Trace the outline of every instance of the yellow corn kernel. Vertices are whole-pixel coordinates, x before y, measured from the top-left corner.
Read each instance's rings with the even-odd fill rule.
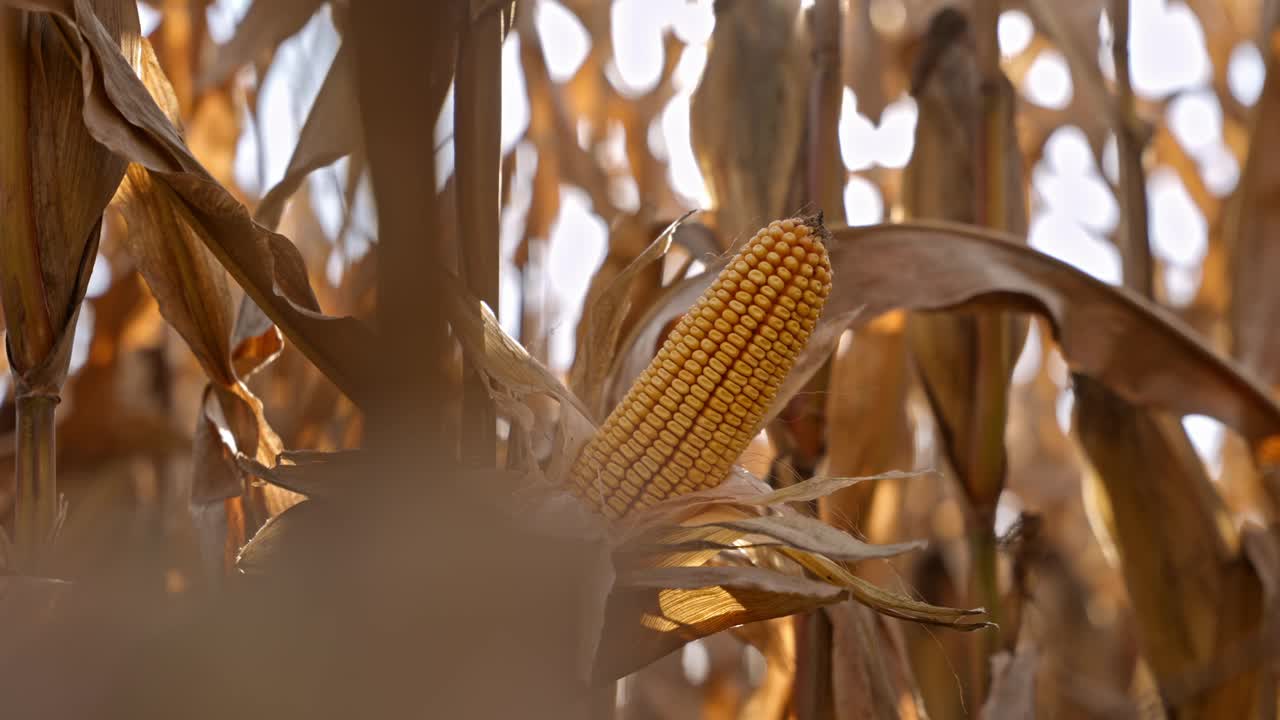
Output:
[[[731,466],[759,431],[762,418],[815,325],[831,286],[831,268],[825,244],[828,235],[819,216],[775,221],[754,236],[671,331],[660,351],[577,459],[570,471],[570,488],[605,516],[615,518],[675,495],[713,487],[727,478]]]

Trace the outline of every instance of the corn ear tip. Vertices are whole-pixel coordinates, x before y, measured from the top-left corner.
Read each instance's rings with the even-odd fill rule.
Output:
[[[794,219],[813,229],[812,235],[820,240],[825,246],[830,240],[832,236],[830,232],[826,227],[824,221],[824,213],[821,209],[814,213],[803,215],[799,215]]]

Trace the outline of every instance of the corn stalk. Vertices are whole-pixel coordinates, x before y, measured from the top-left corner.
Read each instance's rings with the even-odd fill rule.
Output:
[[[27,140],[29,131],[27,42],[29,17],[22,11],[0,7],[0,127],[0,218],[4,219],[0,237],[0,289],[6,317],[8,346],[15,381],[21,380],[18,368],[33,368],[53,349],[54,335],[45,306],[45,295],[38,254],[38,243]],[[51,399],[23,394],[17,400],[16,472],[17,484],[15,540],[20,552],[33,552],[52,527],[56,484],[52,442],[52,410],[45,410]]]
[[[498,308],[499,274],[500,167],[501,101],[501,48],[505,33],[506,13],[495,6],[465,25],[459,49],[454,127],[457,150],[457,208],[461,236],[468,239],[460,244],[463,275],[471,292],[491,308]],[[494,464],[496,445],[496,421],[494,407],[484,383],[473,367],[464,369],[462,455],[468,463],[482,467]]]

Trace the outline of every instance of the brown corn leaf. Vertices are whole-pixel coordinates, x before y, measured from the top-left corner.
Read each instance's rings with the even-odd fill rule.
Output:
[[[1221,652],[1258,630],[1262,600],[1259,579],[1241,555],[1238,537],[1198,458],[1176,419],[1135,408],[1092,378],[1077,376],[1075,384],[1076,431],[1106,491],[1101,500],[1107,514],[1103,520],[1117,548],[1128,592],[1134,606],[1143,653],[1162,690],[1170,689],[1169,682],[1214,660]],[[1182,704],[1179,709],[1209,717],[1244,717],[1252,703],[1258,680],[1256,672],[1241,674]]]
[[[892,557],[923,548],[925,544],[921,541],[883,545],[865,543],[840,530],[785,508],[778,508],[778,513],[762,516],[752,515],[731,505],[718,505],[677,527],[662,526],[624,537],[616,552],[624,554],[645,554],[732,549],[744,547],[786,547],[820,554],[832,559],[849,562]],[[693,553],[676,563],[667,558],[661,562],[665,565],[682,565],[701,564],[712,557],[713,553]]]
[[[339,49],[303,125],[283,178],[263,196],[255,212],[255,221],[268,228],[276,229],[289,199],[301,186],[309,174],[354,152],[360,143],[360,121],[353,68],[354,54],[349,45],[344,44]]]
[[[369,462],[360,451],[340,451],[336,452],[283,452],[274,465],[269,466],[253,458],[241,456],[237,459],[246,472],[287,490],[303,495],[325,499],[341,496],[345,492],[351,492],[354,486],[351,479],[359,476],[360,468],[367,467]]]
[[[184,339],[211,380],[222,385],[234,384],[236,377],[232,362],[231,338],[235,315],[227,273],[199,239],[196,222],[168,186],[155,182],[147,169],[132,163],[120,191],[121,209],[129,225],[129,231],[123,238],[125,245],[159,305],[161,313]]]
[[[55,19],[45,16],[31,17],[32,51],[39,70],[32,75],[30,104],[32,133],[30,150],[32,159],[34,200],[42,238],[40,253],[52,322],[56,328],[66,323],[74,306],[65,301],[75,293],[76,269],[86,252],[96,252],[96,230],[103,211],[120,182],[125,163],[95,141],[85,129],[77,113],[67,107],[68,98],[75,97],[79,73],[73,58],[69,57]],[[92,9],[112,38],[119,38],[119,44],[113,43],[116,53],[135,62],[144,40],[140,38],[136,10],[130,3],[105,0],[94,3]]]
[[[990,720],[1034,720],[1036,706],[1035,683],[1038,660],[1037,652],[1031,648],[1023,648],[1014,655],[1004,650],[991,657],[992,668],[991,672],[992,684],[988,697],[982,708],[981,717]]]
[[[858,477],[815,477],[769,493],[760,497],[742,501],[744,504],[761,505],[775,505],[783,503],[804,502],[812,501],[858,484],[868,481],[913,478],[927,473],[930,471],[898,471],[894,470],[874,475]]]
[[[733,567],[656,568],[633,572],[618,577],[606,611],[605,634],[598,649],[594,677],[599,682],[620,678],[679,648],[690,641],[742,624],[789,615],[839,601],[846,596],[843,589],[825,583],[757,568]]]
[[[585,329],[570,375],[570,387],[593,414],[592,419],[599,422],[608,414],[609,408],[603,406],[603,385],[615,356],[615,350],[623,322],[630,309],[631,284],[639,274],[664,257],[670,248],[675,234],[682,223],[692,215],[691,211],[672,223],[602,290],[593,297],[589,295],[585,303],[582,325]]]
[[[195,464],[192,488],[192,502],[196,504],[213,502],[242,494],[247,474],[242,471],[237,459],[241,454],[263,465],[272,465],[283,449],[281,441],[265,419],[261,402],[241,384],[227,386],[212,385],[206,392],[200,423],[197,428],[195,455],[208,461]],[[271,489],[268,512],[273,515],[300,499],[282,487]]]
[[[1179,706],[1244,674],[1262,670],[1259,685],[1260,701],[1255,713],[1257,717],[1273,717],[1275,691],[1274,683],[1280,636],[1277,609],[1277,590],[1280,586],[1280,546],[1273,530],[1249,523],[1241,531],[1241,548],[1260,584],[1262,591],[1262,621],[1257,631],[1217,653],[1209,664],[1177,677],[1163,679],[1159,694],[1168,705]]]
[[[202,73],[198,86],[204,88],[212,87],[223,83],[232,72],[241,66],[252,62],[263,53],[272,51],[283,41],[299,31],[323,4],[325,0],[255,0],[238,25],[231,39],[225,44],[218,47],[212,60]]]
[[[526,395],[538,393],[550,395],[560,401],[563,407],[573,409],[585,419],[592,416],[579,398],[568,389],[543,365],[531,356],[520,343],[506,334],[492,311],[471,294],[456,277],[443,271],[436,274],[437,279],[447,287],[443,295],[449,299],[449,320],[469,360],[487,381],[491,395],[498,401],[501,393],[518,402]],[[576,453],[577,447],[566,450]]]
[[[807,80],[811,64],[807,33],[803,32],[799,0],[760,0],[756,2],[716,3],[716,22],[702,82],[691,98],[691,135],[693,148],[717,211],[718,227],[723,238],[732,238],[764,223],[769,218],[785,216],[792,178],[800,152],[808,101]]]
[[[5,7],[3,22],[6,55],[0,64],[4,66],[2,132],[6,139],[3,154],[3,207],[7,228],[0,236],[0,252],[6,259],[0,271],[0,289],[9,332],[6,336],[20,394],[38,393],[56,396],[65,378],[69,357],[69,340],[97,252],[102,215],[124,172],[125,163],[95,141],[79,119],[78,59],[69,52],[62,37],[65,29],[54,16],[28,16]],[[138,61],[140,35],[135,4],[121,0],[102,0],[84,5],[84,12],[95,18],[103,47],[113,53],[124,70]]]
[[[795,513],[778,516],[758,517],[719,521],[707,525],[739,531],[748,541],[757,536],[775,539],[784,546],[820,554],[831,559],[849,562],[857,562],[862,560],[892,557],[923,548],[926,544],[922,541],[883,545],[874,545],[860,541],[848,534],[820,521]]]
[[[900,641],[896,641],[886,623],[865,607],[853,602],[846,602],[823,608],[831,627],[831,681],[832,703],[836,720],[917,720],[922,717],[923,706]]]
[[[1133,403],[1177,414],[1204,414],[1218,419],[1243,434],[1257,449],[1266,439],[1280,433],[1280,409],[1262,386],[1232,361],[1217,354],[1167,311],[1125,289],[1110,286],[1064,263],[1022,245],[1017,237],[990,230],[939,222],[916,222],[834,229],[831,252],[834,281],[823,316],[774,403],[784,402],[827,359],[841,333],[831,331],[832,324],[851,323],[850,313],[863,322],[894,309],[937,310],[978,303],[1036,313],[1046,317],[1071,369],[1099,380]],[[639,346],[636,341],[656,334],[667,320],[689,307],[716,275],[715,269],[675,285],[622,345],[623,371],[634,369],[634,358],[647,357],[652,348]],[[622,371],[612,380],[615,386],[631,381]]]
[[[283,337],[279,330],[252,300],[245,295],[241,300],[231,338],[232,349],[231,360],[236,376],[243,380],[247,379],[275,359],[283,349]]]
[[[291,492],[272,486],[251,491],[236,460],[239,454],[270,464],[282,449],[280,439],[266,421],[261,403],[240,381],[236,365],[250,373],[277,353],[275,329],[258,314],[243,307],[237,316],[226,272],[202,240],[204,227],[170,187],[137,163],[131,163],[120,193],[122,211],[130,227],[123,242],[158,302],[161,314],[180,334],[196,356],[212,384],[206,390],[196,432],[191,499],[195,505],[223,506],[226,500],[245,496],[248,532],[298,500]],[[171,122],[178,122],[177,100],[157,65],[150,44],[143,40],[143,81]]]
[[[361,323],[352,319],[323,316],[309,283],[306,266],[292,242],[253,223],[244,207],[208,174],[192,156],[181,137],[110,40],[110,36],[85,0],[70,2],[11,0],[20,6],[49,13],[77,30],[70,39],[85,59],[81,67],[85,124],[95,139],[117,154],[146,167],[157,183],[166,185],[186,207],[185,212],[201,227],[200,238],[247,293],[305,355],[358,404],[368,401],[365,349],[371,346],[371,332]],[[142,77],[164,77],[151,56]]]
[[[827,448],[824,471],[833,476],[858,476],[884,472],[890,468],[911,467],[914,463],[914,437],[909,416],[908,392],[910,384],[904,313],[889,313],[851,334],[851,341],[838,345],[831,367],[826,409]],[[873,497],[879,482],[856,485],[826,498],[820,505],[820,515],[826,521],[845,530],[865,528]]]
[[[885,615],[909,621],[939,626],[962,631],[982,630],[993,626],[984,619],[985,611],[981,609],[958,609],[936,606],[909,598],[883,589],[855,575],[842,565],[826,557],[799,550],[782,547],[779,552],[798,563],[820,580],[848,589],[855,600]]]
[[[235,568],[247,575],[268,575],[301,549],[296,544],[306,542],[308,536],[314,534],[311,526],[328,521],[322,507],[314,501],[303,501],[267,521],[238,552],[235,559]]]

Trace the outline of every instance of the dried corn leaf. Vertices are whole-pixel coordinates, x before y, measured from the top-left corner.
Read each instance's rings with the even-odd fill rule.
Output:
[[[777,516],[754,517],[717,521],[708,525],[738,531],[743,539],[753,543],[756,537],[771,538],[783,546],[820,554],[831,559],[849,562],[893,557],[925,547],[925,543],[921,541],[884,545],[874,545],[860,541],[848,534],[820,521],[796,513]]]
[[[443,295],[449,302],[449,320],[469,360],[487,381],[491,395],[498,401],[501,393],[518,403],[529,394],[547,394],[559,400],[565,409],[573,408],[584,419],[592,417],[578,397],[568,389],[543,365],[531,356],[519,342],[507,335],[490,309],[473,296],[454,275],[442,271],[436,277],[447,287]],[[576,452],[577,448],[565,448],[570,452]]]
[[[604,382],[616,355],[615,350],[624,320],[630,309],[630,295],[633,282],[639,274],[664,257],[670,248],[675,234],[681,225],[694,212],[689,212],[671,224],[613,279],[608,286],[586,300],[582,323],[585,330],[570,374],[570,387],[592,413],[591,418],[598,422],[608,415],[609,408],[603,407],[603,394]]]
[[[992,625],[984,619],[984,609],[958,609],[935,606],[887,591],[853,574],[842,565],[820,555],[783,547],[778,551],[803,567],[820,580],[849,589],[851,596],[859,602],[891,617],[963,631],[972,631],[988,628]]]
[[[121,181],[125,163],[95,141],[85,129],[75,104],[68,108],[68,98],[78,97],[79,71],[73,57],[69,56],[57,20],[48,16],[32,16],[29,29],[33,64],[30,88],[32,188],[41,240],[39,252],[52,323],[56,328],[66,324],[74,306],[66,301],[75,293],[76,271],[86,253],[96,254],[97,230],[103,211]],[[112,40],[112,50],[135,65],[146,42],[140,36],[136,8],[132,3],[115,0],[97,0],[91,8]]]
[[[739,466],[734,466],[725,481],[714,487],[668,498],[618,525],[618,537],[624,540],[652,528],[679,524],[709,512],[732,513],[731,518],[762,513],[762,509],[791,503],[812,501],[864,481],[914,477],[917,473],[892,472],[860,478],[837,478],[815,477],[775,491],[767,484]]]
[[[1022,648],[1015,654],[1003,651],[991,657],[992,668],[991,672],[992,684],[988,697],[982,708],[981,718],[991,720],[1033,720],[1036,715],[1036,692],[1035,681],[1039,656],[1033,648]]]
[[[268,228],[276,229],[289,199],[302,185],[309,174],[356,151],[360,142],[360,122],[353,66],[354,54],[349,45],[344,44],[339,49],[303,125],[283,178],[264,195],[255,212],[255,221]]]
[[[277,353],[275,330],[251,309],[236,313],[227,274],[202,239],[207,230],[170,187],[140,165],[131,162],[120,192],[121,208],[130,228],[123,242],[159,304],[161,314],[175,328],[195,354],[212,385],[206,391],[196,429],[191,500],[196,505],[223,505],[226,499],[252,495],[251,506],[243,509],[250,517],[248,532],[298,500],[294,494],[276,487],[250,489],[235,457],[241,454],[261,462],[273,462],[283,445],[263,414],[262,404],[240,381],[236,365],[250,373]],[[171,122],[178,123],[178,101],[158,67],[150,45],[143,40],[143,82]]]
[[[1076,377],[1076,425],[1082,443],[1105,488],[1106,523],[1116,544],[1125,580],[1135,611],[1144,655],[1162,689],[1168,689],[1169,681],[1203,666],[1258,627],[1262,596],[1258,578],[1240,556],[1239,540],[1196,455],[1175,420],[1135,408],[1089,377]],[[1252,703],[1258,677],[1252,673],[1238,676],[1182,706],[1182,711],[1206,713],[1204,717],[1244,717]]]
[[[756,568],[730,567],[649,568],[619,576],[608,604],[604,635],[598,650],[594,678],[602,682],[622,677],[679,648],[690,641],[739,625],[793,614],[839,601],[846,596],[843,589],[821,582]]]
[[[125,163],[96,142],[80,120],[76,57],[68,52],[59,20],[49,16],[25,16],[5,7],[6,50],[15,54],[4,58],[4,149],[4,200],[6,231],[0,234],[0,253],[6,258],[0,276],[9,333],[5,336],[20,392],[57,395],[67,372],[71,336],[97,251],[102,214],[123,175]],[[94,16],[102,43],[125,69],[138,62],[140,37],[136,5],[122,0],[101,0],[84,4],[84,12]]]
[[[807,502],[821,498],[844,489],[868,481],[916,478],[931,471],[895,471],[860,477],[816,477],[788,486],[758,497],[741,501],[745,504],[756,505],[772,505],[796,502]]]
[[[360,451],[315,452],[282,452],[273,466],[269,466],[252,457],[240,456],[236,459],[246,472],[294,493],[321,499],[332,499],[357,490],[351,479],[359,476],[362,467],[367,467],[369,462]]]
[[[283,349],[283,337],[279,330],[248,296],[242,298],[231,337],[232,349],[231,358],[236,377],[246,380],[277,357]]]
[[[779,514],[758,516],[730,505],[716,505],[677,527],[666,526],[652,527],[638,533],[625,536],[615,551],[624,555],[668,555],[658,563],[665,566],[702,564],[714,555],[713,551],[752,548],[785,547],[821,554],[832,559],[850,562],[893,557],[925,547],[922,541],[882,545],[865,543],[840,530],[814,519],[783,508],[778,509]],[[679,556],[678,561],[672,561],[672,556]]]
[[[112,43],[110,35],[95,16],[86,0],[36,2],[24,0],[17,5],[54,14],[77,30],[71,39],[85,60],[81,65],[85,123],[96,140],[117,154],[147,168],[157,183],[167,185],[186,207],[186,211],[204,230],[200,237],[241,286],[301,351],[357,403],[368,402],[367,378],[371,377],[363,349],[371,346],[371,334],[365,326],[352,318],[337,318],[321,315],[302,257],[290,241],[255,224],[241,205],[200,166],[148,91]],[[145,77],[164,77],[151,56],[141,74]]]
[[[835,476],[859,476],[883,472],[889,468],[911,467],[915,463],[914,442],[907,398],[910,381],[903,313],[890,313],[848,335],[837,345],[831,365],[825,413],[827,448],[823,472]],[[826,521],[848,530],[865,528],[878,483],[869,483],[829,496],[820,505],[820,515]]]
[[[923,707],[905,664],[902,648],[889,637],[881,619],[865,607],[851,602],[825,607],[824,612],[831,623],[831,688],[835,720],[915,720],[921,717]]]
[[[235,567],[243,574],[265,576],[280,568],[280,563],[285,562],[301,550],[300,544],[305,544],[308,535],[312,534],[317,523],[327,524],[328,519],[322,508],[314,501],[303,501],[288,510],[268,520],[239,551],[235,559]]]
[[[219,85],[225,81],[234,70],[257,59],[262,53],[273,51],[277,45],[300,30],[323,4],[324,0],[255,0],[237,26],[231,40],[217,48],[211,61],[201,75],[199,86],[206,88]]]
[[[120,192],[121,209],[129,225],[124,243],[155,298],[165,319],[184,339],[211,380],[222,385],[235,384],[236,377],[232,362],[231,342],[235,313],[227,273],[199,239],[198,224],[168,186],[155,182],[147,169],[131,163]]]

